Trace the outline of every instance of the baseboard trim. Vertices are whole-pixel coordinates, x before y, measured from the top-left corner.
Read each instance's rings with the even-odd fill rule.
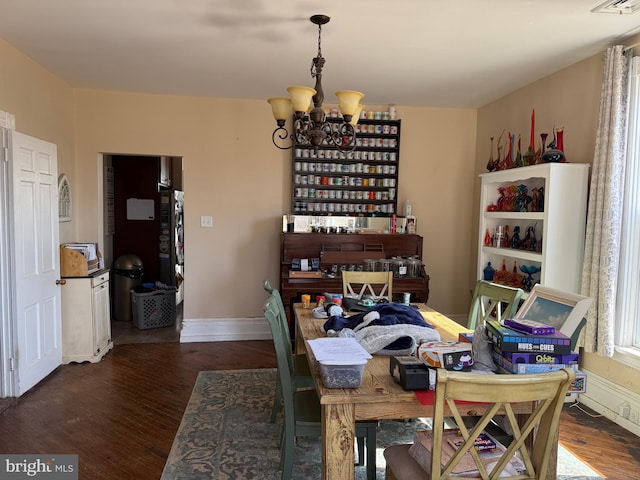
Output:
[[[180,337],[180,343],[205,342],[234,341],[259,340],[270,340],[272,337],[268,324],[264,317],[256,318],[226,318],[204,319],[183,319]]]
[[[634,434],[640,436],[640,395],[591,372],[585,371],[587,374],[587,392],[578,395],[578,401],[614,422]]]

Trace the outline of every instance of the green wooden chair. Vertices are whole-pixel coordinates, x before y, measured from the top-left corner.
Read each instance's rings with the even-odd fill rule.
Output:
[[[289,327],[283,302],[278,290],[273,288],[267,279],[264,283],[264,288],[269,294],[273,296],[277,307],[277,317],[280,323],[280,330],[283,340],[285,350],[287,354],[292,360],[293,371],[290,371],[294,389],[309,388],[314,388],[313,378],[312,378],[306,354],[294,354],[292,348]],[[278,412],[282,404],[282,389],[278,378],[276,382],[276,392],[271,415],[271,422],[274,423]]]
[[[577,347],[577,345],[581,332],[586,325],[587,321],[587,319],[583,317],[578,324],[575,330],[571,333],[570,338],[571,349],[572,351],[576,351]]]
[[[296,436],[318,437],[322,436],[321,417],[321,406],[315,390],[296,390],[294,386],[292,372],[293,371],[292,358],[289,354],[286,345],[290,343],[283,333],[282,323],[279,318],[278,296],[271,294],[264,305],[264,313],[270,327],[274,341],[278,365],[278,375],[284,407],[284,434],[281,440],[281,458],[282,480],[292,479],[294,449]],[[355,435],[358,442],[358,461],[363,464],[364,448],[366,443],[366,474],[367,480],[376,480],[376,430],[378,425],[378,421],[362,421],[356,423]]]
[[[467,328],[474,331],[478,323],[484,324],[486,320],[493,316],[498,320],[514,316],[518,309],[520,299],[524,293],[522,289],[510,287],[483,280],[477,282],[472,295],[472,302],[468,317]]]

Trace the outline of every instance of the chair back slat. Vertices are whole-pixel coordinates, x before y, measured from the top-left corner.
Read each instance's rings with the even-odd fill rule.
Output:
[[[393,276],[393,272],[370,272],[348,271],[342,271],[343,295],[346,297],[351,297],[361,299],[366,295],[370,296],[375,301],[382,299],[392,301]]]
[[[522,289],[507,286],[483,280],[477,282],[473,292],[470,310],[468,315],[467,328],[474,330],[478,324],[484,324],[487,319],[495,317],[498,320],[514,316],[519,306],[519,301],[524,293]]]

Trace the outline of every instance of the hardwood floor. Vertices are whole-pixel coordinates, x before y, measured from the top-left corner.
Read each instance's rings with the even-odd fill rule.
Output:
[[[124,479],[151,480],[159,479],[198,372],[202,370],[214,370],[275,367],[276,361],[271,341],[246,341],[211,343],[153,343],[116,345],[100,363],[63,365],[25,395],[12,403],[0,416],[0,453],[74,453],[79,455],[80,480]],[[640,478],[640,455],[638,438],[606,419],[590,417],[578,409],[567,406],[562,416],[561,441],[570,451],[587,462],[609,480],[630,480]]]

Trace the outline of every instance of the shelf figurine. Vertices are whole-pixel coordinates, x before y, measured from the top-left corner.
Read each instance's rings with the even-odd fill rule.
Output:
[[[511,238],[511,248],[515,249],[519,249],[520,247],[521,242],[520,237],[520,226],[516,226],[515,225],[513,234]]]
[[[491,262],[488,262],[487,266],[483,269],[483,279],[487,281],[492,281],[494,278],[495,269],[492,266]]]
[[[533,279],[532,275],[537,273],[541,271],[540,267],[532,265],[528,266],[524,265],[520,265],[520,270],[527,275],[522,281],[523,289],[528,293],[538,281]]]

